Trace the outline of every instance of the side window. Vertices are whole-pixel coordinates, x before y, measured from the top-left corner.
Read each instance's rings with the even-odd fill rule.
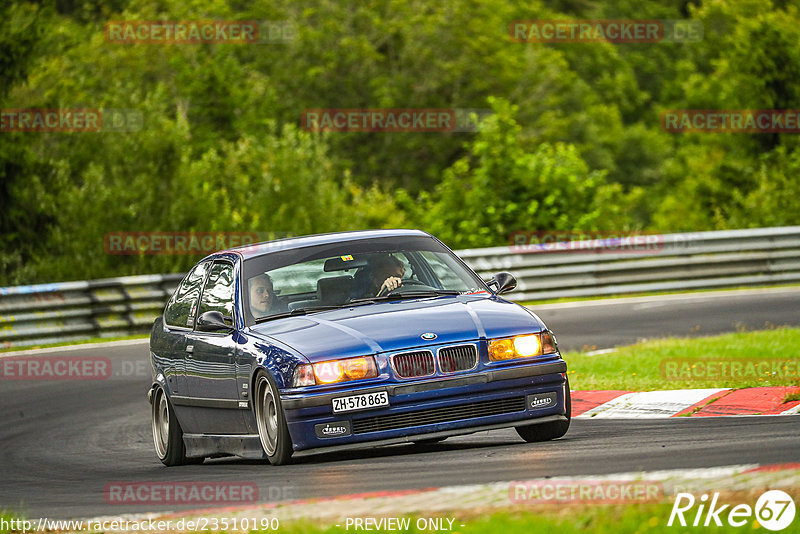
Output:
[[[192,328],[194,325],[194,314],[202,283],[208,268],[209,262],[205,262],[196,266],[182,282],[173,295],[164,312],[164,319],[166,323],[171,326]]]
[[[465,291],[471,287],[468,284],[472,281],[460,279],[452,267],[448,266],[445,262],[446,256],[428,251],[422,251],[421,254],[439,279],[442,284],[443,288]]]
[[[211,269],[201,296],[199,307],[198,316],[208,311],[219,311],[226,318],[230,318],[232,322],[234,303],[234,284],[233,267],[230,263],[224,262],[215,262]]]

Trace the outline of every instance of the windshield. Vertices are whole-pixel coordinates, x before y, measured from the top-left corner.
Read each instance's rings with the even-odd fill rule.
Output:
[[[394,237],[351,241],[270,253],[246,260],[243,268],[246,315],[248,324],[279,315],[298,314],[346,306],[356,302],[375,301],[387,299],[447,295],[487,290],[485,284],[448,249],[438,241],[429,237]]]

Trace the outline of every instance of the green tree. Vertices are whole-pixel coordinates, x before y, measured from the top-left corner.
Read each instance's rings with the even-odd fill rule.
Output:
[[[29,134],[20,132],[0,131],[0,281],[18,282],[25,279],[19,273],[36,255],[40,247],[41,236],[47,233],[54,221],[52,206],[47,203],[43,180],[50,172],[49,166],[35,157],[28,140]],[[36,5],[5,3],[0,6],[0,100],[0,109],[7,107],[9,94],[15,84],[24,83],[39,54],[38,44],[44,29],[43,15]]]
[[[496,114],[487,119],[477,138],[468,148],[468,155],[460,159],[445,171],[443,181],[431,194],[423,193],[417,203],[413,203],[407,193],[401,192],[400,203],[413,213],[422,226],[455,247],[476,247],[506,244],[513,231],[623,229],[628,225],[625,202],[630,200],[621,193],[621,186],[606,184],[603,171],[590,171],[574,146],[562,144],[542,144],[530,152],[520,142],[520,126],[514,118],[518,108],[501,99],[489,99]]]

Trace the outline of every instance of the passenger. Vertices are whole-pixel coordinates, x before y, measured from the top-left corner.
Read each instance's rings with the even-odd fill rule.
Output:
[[[269,315],[272,310],[276,308],[277,304],[272,281],[268,274],[264,273],[248,279],[249,303],[250,311],[254,318],[263,317]]]

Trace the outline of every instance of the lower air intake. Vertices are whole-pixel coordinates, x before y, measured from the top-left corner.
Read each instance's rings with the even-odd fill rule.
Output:
[[[358,434],[433,424],[510,413],[526,411],[525,397],[514,397],[512,398],[475,402],[467,404],[422,410],[398,414],[394,414],[357,419],[353,421],[353,433]]]

